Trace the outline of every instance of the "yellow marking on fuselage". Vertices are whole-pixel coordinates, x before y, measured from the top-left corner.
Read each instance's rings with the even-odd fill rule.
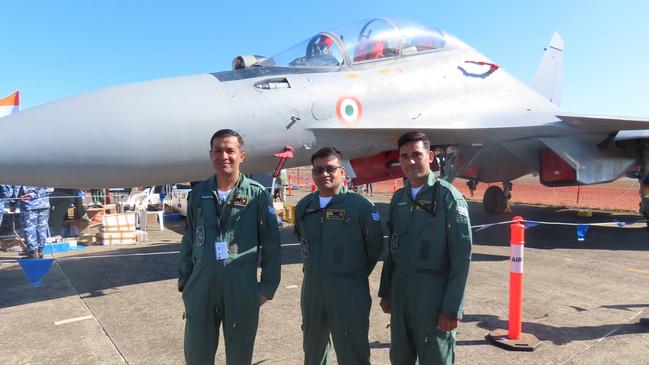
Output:
[[[345,75],[347,78],[354,79],[359,77],[360,76],[356,73],[349,73]]]

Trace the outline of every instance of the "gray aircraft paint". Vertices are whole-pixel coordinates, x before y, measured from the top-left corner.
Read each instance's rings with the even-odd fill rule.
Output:
[[[488,73],[489,65],[474,64],[466,61],[490,63],[494,62],[450,34],[444,33],[445,45],[442,49],[335,67],[299,69],[276,67],[262,67],[158,80],[108,88],[67,98],[20,112],[0,120],[6,140],[19,141],[25,130],[39,130],[43,133],[30,135],[30,145],[0,144],[0,179],[3,183],[66,187],[114,187],[148,185],[202,179],[213,173],[208,156],[210,136],[220,128],[237,129],[244,136],[247,157],[241,169],[248,173],[273,170],[278,160],[272,156],[288,145],[295,147],[295,158],[288,161],[286,167],[307,165],[311,153],[320,146],[336,144],[348,159],[368,156],[395,148],[396,138],[405,131],[420,130],[429,134],[433,145],[457,145],[462,152],[472,145],[481,145],[472,161],[484,171],[479,181],[498,181],[509,180],[538,169],[535,152],[542,146],[564,150],[573,137],[582,144],[605,140],[609,134],[625,130],[635,131],[624,134],[624,139],[646,138],[649,118],[593,117],[566,113],[555,104],[500,68]],[[619,178],[640,156],[613,146],[607,150],[590,153],[592,145],[580,153],[582,165],[594,164],[605,169],[585,179],[591,184]],[[361,103],[363,116],[355,123],[344,123],[337,117],[336,105],[344,97],[353,97]],[[561,72],[559,67],[549,74],[556,78]],[[556,81],[551,88],[551,95],[557,95]],[[601,163],[608,158],[616,163]],[[594,170],[582,169],[582,175]]]

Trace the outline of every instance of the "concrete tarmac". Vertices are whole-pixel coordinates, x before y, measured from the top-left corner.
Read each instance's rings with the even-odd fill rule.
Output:
[[[508,225],[497,225],[474,233],[474,251],[463,319],[459,331],[456,364],[649,364],[649,328],[638,324],[639,317],[649,317],[649,231],[642,223],[622,227],[590,227],[584,242],[577,241],[576,226],[540,225],[526,230],[525,279],[523,314],[523,331],[537,336],[543,342],[535,352],[509,352],[493,345],[484,338],[492,329],[507,328],[508,303],[509,235]],[[0,357],[2,364],[183,364],[183,303],[176,288],[178,249],[184,222],[168,222],[166,231],[149,231],[150,242],[133,246],[95,246],[79,251],[55,254],[55,262],[39,288],[34,288],[15,261],[18,257],[15,253],[0,252]],[[303,359],[300,323],[299,297],[302,274],[300,252],[290,225],[282,228],[283,257],[282,280],[275,298],[262,307],[254,357],[254,364],[301,364]],[[513,206],[513,214],[486,216],[480,205],[470,203],[472,225],[508,221],[514,214],[535,221],[586,223],[639,220],[638,215],[597,212],[590,218],[577,217],[574,212],[533,206]],[[381,266],[379,262],[370,279],[373,301],[370,332],[371,359],[374,364],[389,364],[389,316],[379,310],[377,294]],[[377,194],[373,198],[385,220],[389,195]],[[225,363],[222,337],[215,362]],[[294,203],[303,193],[299,193],[289,199]]]

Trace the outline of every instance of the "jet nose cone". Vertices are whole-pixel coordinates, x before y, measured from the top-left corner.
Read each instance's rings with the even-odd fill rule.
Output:
[[[205,175],[209,174],[208,142],[199,146],[194,137],[198,132],[208,141],[215,124],[233,117],[221,84],[214,76],[207,74],[144,82],[108,88],[63,99],[17,113],[0,120],[0,183],[66,187],[112,187],[145,185],[163,180],[174,182],[196,177],[196,171],[205,168]]]

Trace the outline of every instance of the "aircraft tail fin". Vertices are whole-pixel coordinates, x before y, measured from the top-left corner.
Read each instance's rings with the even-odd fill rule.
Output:
[[[534,90],[558,106],[560,105],[561,91],[561,87],[563,76],[563,55],[564,43],[559,34],[555,32],[550,43],[546,49],[531,86]]]

